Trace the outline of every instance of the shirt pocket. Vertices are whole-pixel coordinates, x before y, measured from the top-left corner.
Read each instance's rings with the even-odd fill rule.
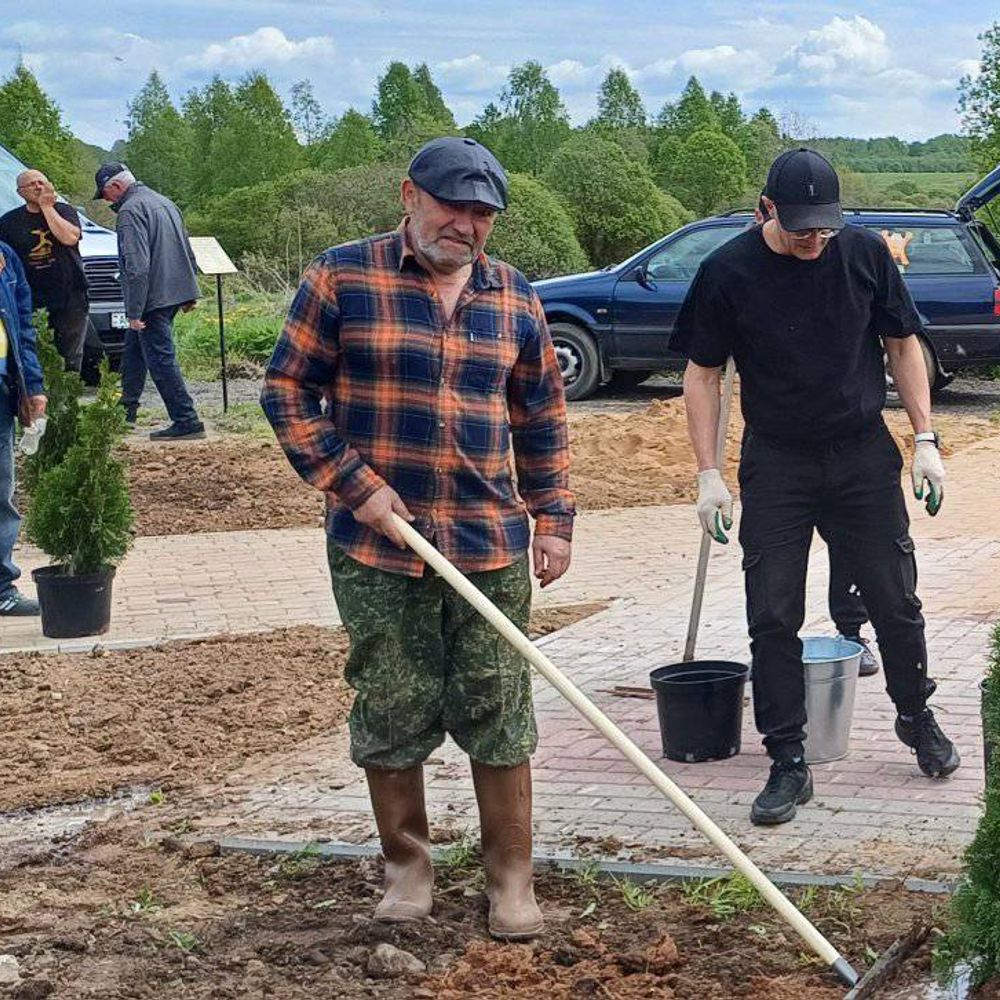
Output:
[[[500,393],[505,386],[517,350],[509,321],[502,315],[485,311],[471,311],[461,332],[461,343],[456,366],[456,384],[460,389],[475,393]]]

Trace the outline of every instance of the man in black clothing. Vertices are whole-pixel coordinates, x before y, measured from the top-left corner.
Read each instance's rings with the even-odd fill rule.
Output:
[[[705,530],[721,542],[731,524],[732,499],[716,466],[714,448],[719,417],[719,373],[730,354],[741,375],[741,403],[747,429],[739,471],[743,513],[740,528],[753,666],[755,719],[773,763],[767,784],[752,806],[751,821],[763,824],[786,822],[812,795],[812,777],[804,759],[805,715],[804,676],[798,632],[804,620],[808,555],[814,528],[850,560],[850,576],[860,590],[878,638],[889,693],[897,709],[896,733],[916,754],[919,767],[928,776],[943,777],[958,768],[961,758],[926,706],[927,655],[909,520],[900,483],[901,455],[881,416],[886,396],[883,352],[891,359],[898,393],[914,428],[916,445],[911,472],[915,494],[935,515],[943,498],[944,471],[930,417],[930,391],[917,336],[922,321],[882,238],[858,226],[844,226],[837,175],[828,161],[811,150],[797,149],[781,154],[769,170],[765,203],[773,218],[723,245],[702,263],[679,316],[675,344],[686,354],[685,393],[689,430],[699,466],[698,514]]]
[[[861,596],[850,575],[850,559],[834,547],[830,547],[828,551],[829,567],[828,605],[830,615],[840,635],[863,646],[858,670],[861,676],[872,676],[878,673],[879,665],[867,639],[861,635],[861,629],[870,621]],[[754,216],[757,224],[762,225],[771,216],[762,191]]]
[[[14,249],[25,268],[35,308],[47,309],[56,345],[68,369],[80,372],[88,321],[88,304],[85,274],[78,246],[82,232],[79,214],[67,203],[58,201],[52,185],[40,170],[26,170],[17,177],[17,189],[25,204],[0,216],[0,239]]]

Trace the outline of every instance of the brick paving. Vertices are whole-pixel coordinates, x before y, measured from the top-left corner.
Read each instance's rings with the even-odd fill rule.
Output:
[[[725,762],[681,764],[661,760],[654,702],[614,696],[613,685],[646,686],[650,668],[679,660],[685,633],[698,537],[692,508],[682,506],[607,511],[580,516],[571,575],[540,596],[546,604],[612,599],[610,608],[539,642],[553,661],[717,820],[759,863],[776,870],[934,876],[952,874],[979,817],[982,770],[978,683],[984,671],[987,636],[1000,610],[1000,437],[980,443],[951,460],[946,504],[936,520],[912,506],[932,673],[941,686],[933,704],[944,727],[960,745],[965,765],[947,782],[926,780],[892,732],[893,712],[880,675],[859,680],[850,753],[843,761],[814,766],[816,797],[791,824],[771,829],[752,828],[746,813],[768,770],[748,705],[744,713],[742,754]],[[114,629],[104,643],[261,629],[303,623],[335,624],[319,532],[268,531],[142,539],[118,575]],[[535,758],[536,832],[539,851],[586,851],[705,863],[718,860],[697,832],[540,680],[535,693],[542,742]],[[207,825],[231,835],[369,840],[374,832],[363,779],[347,761],[343,734],[335,734],[230,776],[222,786],[203,789]],[[748,659],[738,545],[713,549],[699,655],[742,660]],[[448,743],[428,763],[428,795],[434,826],[456,830],[476,828],[471,784],[462,755]],[[831,634],[826,608],[826,557],[817,541],[811,569],[804,634]],[[47,648],[33,623],[2,624],[3,647]],[[25,551],[21,563],[37,565],[36,554]]]

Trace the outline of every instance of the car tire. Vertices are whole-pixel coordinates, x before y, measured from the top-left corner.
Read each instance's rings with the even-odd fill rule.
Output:
[[[100,365],[104,355],[102,350],[85,345],[81,368],[81,378],[85,386],[96,387],[100,381]]]
[[[597,345],[593,337],[587,332],[574,324],[565,322],[555,322],[550,325],[550,333],[562,376],[566,400],[573,401],[585,399],[593,393],[597,386],[600,376],[600,360]]]
[[[658,374],[656,370],[634,370],[618,369],[613,372],[607,387],[614,391],[628,391],[636,388],[641,385],[654,375]]]
[[[952,376],[945,374],[941,368],[934,350],[924,337],[920,336],[919,341],[931,391],[935,392],[943,388],[952,380]],[[896,391],[888,356],[885,357],[887,386],[889,390]]]
[[[924,337],[920,337],[920,344],[928,376],[931,391],[935,392],[945,387],[953,377],[943,372],[934,349]]]

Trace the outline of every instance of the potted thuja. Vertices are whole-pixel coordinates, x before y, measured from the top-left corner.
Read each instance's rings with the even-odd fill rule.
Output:
[[[25,525],[28,538],[51,558],[54,564],[33,570],[41,613],[43,634],[52,638],[70,638],[105,633],[110,625],[112,584],[116,564],[126,553],[132,541],[132,514],[125,465],[115,452],[128,430],[123,408],[119,404],[118,378],[103,364],[97,398],[80,409],[77,437],[59,462],[41,475],[33,491]]]

